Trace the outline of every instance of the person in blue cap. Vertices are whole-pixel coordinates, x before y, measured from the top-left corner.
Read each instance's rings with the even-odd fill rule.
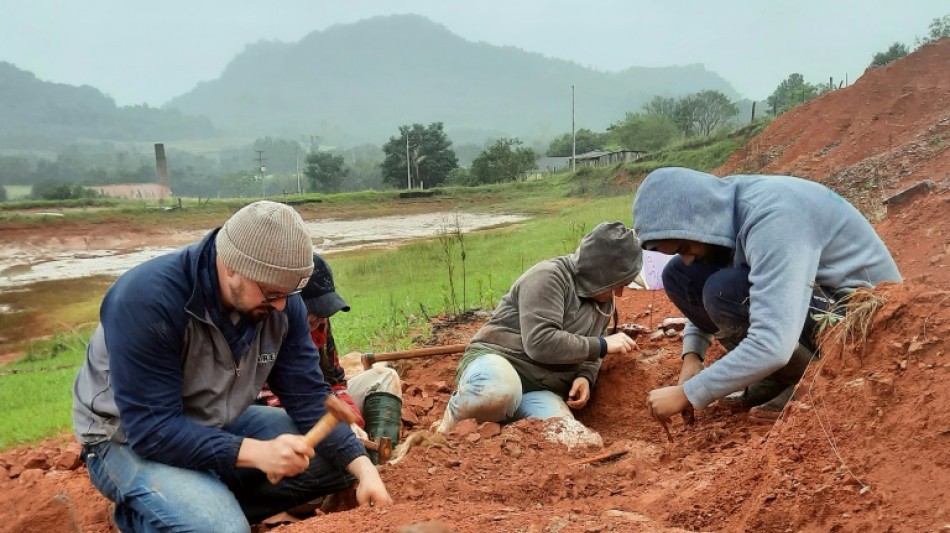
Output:
[[[362,371],[348,379],[342,366],[333,334],[330,318],[340,312],[349,312],[351,308],[336,290],[332,269],[323,257],[315,253],[313,257],[314,269],[308,282],[300,294],[306,307],[311,339],[320,353],[320,366],[333,394],[348,404],[357,416],[357,420],[350,426],[360,439],[374,440],[383,437],[389,437],[394,445],[398,442],[400,424],[401,398],[401,381],[396,370],[383,364],[378,364],[367,370]],[[258,403],[277,407],[281,405],[280,398],[265,384],[258,398]],[[375,461],[377,455],[371,452],[369,457]],[[367,434],[367,428],[373,435]]]

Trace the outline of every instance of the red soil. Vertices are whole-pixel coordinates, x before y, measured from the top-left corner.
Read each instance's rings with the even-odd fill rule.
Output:
[[[878,229],[908,280],[903,284],[881,286],[875,293],[886,300],[874,318],[865,343],[825,344],[821,361],[811,366],[796,397],[776,425],[762,425],[715,406],[697,413],[696,425],[688,428],[676,419],[671,426],[672,444],[642,408],[649,389],[675,381],[679,365],[678,337],[651,340],[641,334],[637,356],[607,357],[591,404],[577,416],[604,436],[606,450],[572,450],[543,440],[541,422],[524,421],[502,428],[490,425],[455,432],[447,441],[416,445],[401,462],[380,467],[381,474],[396,502],[391,508],[345,510],[282,526],[274,531],[444,532],[673,531],[771,532],[950,531],[950,271],[950,150],[950,76],[950,40],[927,46],[890,66],[868,72],[851,87],[830,93],[778,118],[716,173],[755,172],[791,174],[825,182],[872,214],[885,214],[881,200],[927,179],[934,186],[901,202],[891,202]],[[107,533],[109,504],[91,488],[84,472],[57,442],[49,442],[37,451],[23,449],[0,455],[0,495],[8,503],[0,513],[0,531],[69,531],[73,519],[85,533]],[[404,436],[424,430],[440,417],[451,387],[455,356],[403,362],[399,368],[405,383]],[[629,291],[620,300],[621,320],[655,328],[661,319],[678,315],[661,291]],[[479,324],[453,323],[437,328],[431,344],[463,343]],[[575,465],[571,463],[607,452],[626,452],[612,460]]]

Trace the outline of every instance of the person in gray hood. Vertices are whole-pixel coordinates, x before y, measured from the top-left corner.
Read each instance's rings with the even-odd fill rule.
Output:
[[[822,316],[845,314],[847,294],[888,281],[901,282],[901,275],[888,250],[865,217],[842,197],[821,184],[789,176],[735,175],[722,178],[685,168],[663,168],[650,173],[638,189],[633,207],[634,227],[644,248],[675,256],[663,271],[663,283],[668,296],[689,320],[683,336],[683,363],[677,385],[652,390],[646,402],[654,416],[665,419],[692,406],[703,409],[721,397],[727,405],[753,409],[753,413],[770,420],[778,416],[817,350],[816,337]],[[704,370],[705,354],[714,336],[730,352]]]
[[[578,409],[588,404],[604,355],[628,353],[637,348],[635,342],[624,333],[605,334],[615,310],[613,299],[641,272],[642,254],[635,234],[620,222],[600,223],[584,237],[575,252],[537,263],[522,275],[503,297],[490,319],[475,335],[460,362],[456,374],[456,389],[450,399],[438,432],[449,432],[460,419],[474,418],[479,422],[508,422],[520,419],[561,417],[573,420],[571,408]]]

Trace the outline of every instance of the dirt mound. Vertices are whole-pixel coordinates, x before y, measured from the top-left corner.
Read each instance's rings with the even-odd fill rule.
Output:
[[[669,532],[678,531],[936,531],[950,522],[950,415],[947,408],[950,385],[947,339],[950,335],[950,294],[913,282],[882,289],[887,301],[878,314],[864,349],[827,350],[819,365],[813,365],[797,398],[774,428],[716,406],[698,413],[694,428],[675,420],[671,426],[673,443],[643,409],[645,394],[656,385],[674,383],[678,369],[679,336],[656,332],[663,318],[677,315],[662,291],[629,291],[621,300],[621,321],[642,325],[646,331],[638,337],[639,355],[606,359],[591,406],[578,417],[604,437],[605,449],[570,449],[547,441],[540,421],[523,421],[500,429],[496,424],[463,425],[445,440],[418,438],[441,415],[450,392],[457,356],[410,360],[398,367],[405,380],[404,435],[420,440],[399,463],[381,466],[381,474],[397,502],[393,507],[336,512],[281,526],[280,531],[303,533],[321,531],[397,531],[520,532],[593,531]],[[27,475],[20,465],[30,454],[22,449],[0,457],[0,464],[12,465],[0,479],[0,489],[15,511],[0,523],[0,531],[35,531],[74,515],[83,533],[107,533],[109,504],[90,487],[83,467],[73,471],[50,464]],[[440,330],[433,342],[449,344],[468,338],[484,317]]]
[[[882,200],[902,189],[929,179],[941,190],[950,187],[950,79],[945,73],[950,62],[950,37],[938,42],[924,46],[901,60],[884,67],[868,69],[852,86],[824,94],[775,118],[760,135],[732,155],[725,164],[714,172],[718,175],[741,173],[788,174],[823,182],[878,219],[883,215]]]

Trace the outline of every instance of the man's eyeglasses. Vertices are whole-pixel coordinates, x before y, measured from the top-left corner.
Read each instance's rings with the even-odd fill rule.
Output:
[[[301,292],[301,290],[297,290],[285,293],[280,293],[268,292],[263,289],[259,283],[255,282],[259,289],[263,297],[263,302],[268,303],[284,299],[289,298]]]

